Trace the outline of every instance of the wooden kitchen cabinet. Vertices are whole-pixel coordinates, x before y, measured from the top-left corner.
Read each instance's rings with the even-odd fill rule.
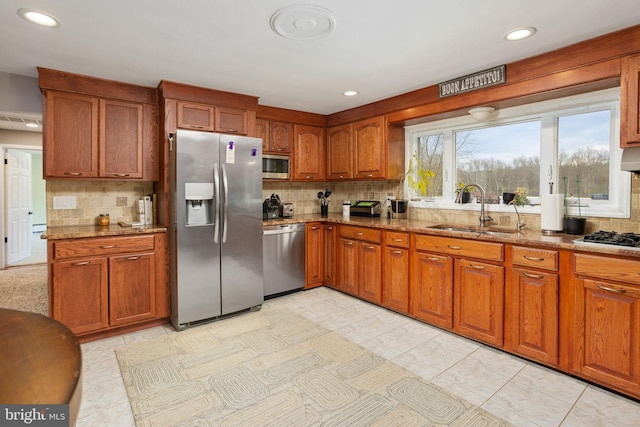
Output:
[[[423,251],[416,251],[412,257],[410,278],[411,282],[410,295],[411,307],[410,314],[420,320],[451,330],[453,326],[453,260],[451,256]]]
[[[159,179],[158,108],[155,89],[57,71],[39,68],[39,84],[43,94],[43,136],[44,178],[110,179],[155,181]]]
[[[353,124],[346,124],[340,126],[332,127],[327,130],[327,141],[326,145],[327,153],[327,179],[332,180],[349,180],[353,178]]]
[[[510,351],[546,364],[557,365],[559,361],[559,293],[558,252],[553,250],[513,246],[512,251],[512,267],[510,271],[510,278],[505,293],[505,348]]]
[[[324,231],[323,226],[319,223],[310,223],[306,225],[305,236],[305,282],[305,289],[322,286],[324,277]]]
[[[621,123],[620,144],[622,148],[633,146],[640,144],[640,55],[632,55],[634,56],[623,57],[621,63],[621,78],[620,119]]]
[[[275,121],[271,121],[264,119],[256,119],[256,137],[263,139],[263,153],[284,154],[290,154],[291,150],[292,140],[293,135],[292,130],[292,126],[290,123]]]
[[[73,332],[78,335],[101,330],[107,328],[109,324],[108,279],[108,273],[107,258],[86,258],[58,261],[51,264],[50,275],[56,279],[50,290],[52,297],[50,303],[50,316],[64,324]]]
[[[324,254],[323,258],[324,264],[323,272],[324,274],[323,283],[331,287],[335,287],[337,279],[336,276],[336,242],[338,234],[336,225],[332,224],[323,224]]]
[[[453,329],[458,333],[483,342],[500,347],[503,345],[504,278],[504,267],[468,259],[455,259],[454,264],[454,318]]]
[[[386,163],[387,159],[386,150],[386,124],[384,116],[367,119],[358,121],[353,124],[354,166],[354,177],[364,179],[382,178],[386,176]]]
[[[410,267],[409,246],[409,234],[392,231],[384,231],[383,266],[382,299],[382,305],[393,310],[403,313],[409,313],[409,271]]]
[[[447,272],[446,260],[439,258],[444,255],[453,257],[453,331],[498,347],[503,346],[504,284],[504,245],[500,243],[484,242],[475,240],[423,235],[415,235],[415,249],[419,252],[429,252],[434,260],[425,259],[414,261],[415,269],[423,268],[429,273],[430,267],[440,281],[445,281]],[[428,262],[443,264],[437,268],[433,265],[429,266]]]
[[[245,135],[249,134],[248,123],[248,112],[237,108],[224,107],[192,102],[178,101],[177,106],[177,124],[178,128]]]
[[[320,181],[325,179],[326,173],[326,163],[324,146],[325,144],[325,129],[313,126],[294,124],[293,129],[294,138],[293,153],[293,170],[292,179],[300,181]]]
[[[574,254],[575,282],[575,309],[574,332],[576,338],[574,357],[574,368],[586,378],[628,393],[640,398],[640,261],[582,254]]]
[[[98,178],[99,120],[99,101],[97,97],[72,93],[52,91],[46,91],[44,94],[46,111],[43,132],[44,163],[44,178],[66,178],[73,177]]]
[[[139,236],[123,236],[53,240],[48,243],[49,257],[51,261],[49,271],[50,316],[68,326],[77,336],[102,332],[125,326],[137,325],[167,317],[169,304],[165,236],[159,233]]]
[[[339,280],[338,289],[375,303],[380,304],[382,297],[382,277],[381,230],[350,226],[339,226],[338,268]]]

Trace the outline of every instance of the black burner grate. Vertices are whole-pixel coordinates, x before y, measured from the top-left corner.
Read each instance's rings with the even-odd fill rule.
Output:
[[[607,244],[622,246],[633,247],[640,246],[640,235],[632,233],[620,233],[604,231],[597,231],[597,232],[584,236],[582,241],[589,242]]]

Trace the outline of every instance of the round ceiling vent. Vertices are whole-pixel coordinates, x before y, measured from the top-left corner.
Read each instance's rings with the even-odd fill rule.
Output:
[[[313,5],[293,5],[281,9],[274,13],[270,20],[270,24],[273,31],[285,38],[296,40],[314,40],[322,38],[328,35],[335,27],[336,23],[336,19],[332,12],[327,9]]]

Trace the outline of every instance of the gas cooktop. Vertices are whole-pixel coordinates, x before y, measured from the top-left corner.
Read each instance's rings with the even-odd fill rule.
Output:
[[[598,231],[591,234],[583,236],[582,238],[573,241],[577,243],[585,243],[602,244],[627,247],[640,249],[640,234],[628,233],[620,233],[605,231]]]

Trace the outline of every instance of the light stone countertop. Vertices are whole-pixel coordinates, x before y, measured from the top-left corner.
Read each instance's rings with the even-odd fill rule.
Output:
[[[41,239],[53,240],[94,237],[146,234],[167,232],[167,227],[156,225],[150,225],[139,228],[135,227],[123,227],[117,224],[112,224],[108,226],[89,225],[87,226],[53,226],[49,227],[41,234]]]
[[[340,214],[331,214],[324,216],[317,214],[305,214],[287,218],[281,218],[269,220],[263,220],[263,226],[298,223],[319,222],[326,222],[391,230],[458,238],[462,238],[510,244],[520,244],[524,246],[532,246],[543,248],[568,250],[578,252],[583,252],[640,258],[640,248],[635,249],[603,244],[576,243],[572,242],[582,236],[562,233],[545,233],[539,230],[529,230],[525,228],[516,233],[514,228],[494,227],[487,227],[488,230],[501,231],[508,231],[510,232],[490,235],[478,232],[442,230],[427,227],[442,224],[425,221],[390,219],[383,217],[360,217],[356,216],[344,217]],[[446,224],[454,226],[466,227],[466,225],[458,224]]]

